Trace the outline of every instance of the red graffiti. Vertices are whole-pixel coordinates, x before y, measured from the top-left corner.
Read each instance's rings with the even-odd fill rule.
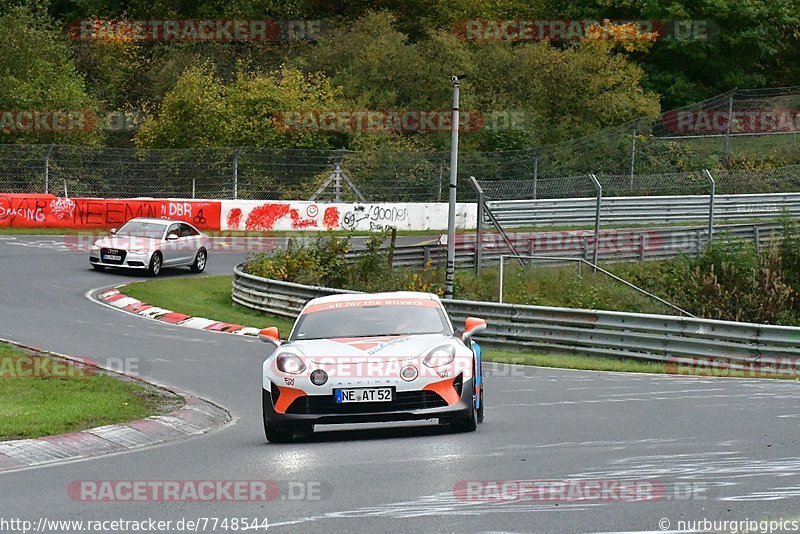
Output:
[[[339,212],[337,207],[332,206],[325,209],[323,220],[323,225],[328,229],[334,229],[339,227]]]
[[[227,222],[228,229],[234,230],[238,229],[241,222],[242,212],[241,208],[234,208],[230,210],[228,215]]]
[[[247,217],[246,226],[246,230],[251,231],[268,231],[273,229],[276,221],[285,216],[289,213],[290,207],[288,204],[264,204],[253,209]]]
[[[302,229],[310,227],[317,227],[317,222],[312,219],[301,219],[297,209],[290,209],[290,216],[292,220],[292,229]]]
[[[0,194],[0,227],[91,229],[117,227],[136,217],[166,218],[186,221],[202,229],[219,230],[221,202],[215,201],[206,202],[194,201],[121,199],[77,198],[58,198],[51,195],[24,195]]]

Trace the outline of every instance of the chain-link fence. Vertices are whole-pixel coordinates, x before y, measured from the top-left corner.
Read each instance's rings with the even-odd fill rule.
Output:
[[[800,155],[796,139],[800,124],[800,87],[765,90],[734,91],[652,118],[641,119],[561,144],[515,151],[460,153],[459,158],[459,201],[474,201],[475,191],[467,185],[468,176],[476,176],[484,186],[487,200],[565,198],[595,195],[587,174],[596,173],[604,187],[604,196],[669,195],[704,194],[708,189],[700,170],[712,169],[718,177],[718,193],[758,193],[800,191]],[[321,201],[447,201],[449,170],[449,152],[333,151],[265,148],[141,149],[98,148],[63,145],[0,145],[0,192],[23,193],[50,192],[72,196],[279,199],[313,199]]]

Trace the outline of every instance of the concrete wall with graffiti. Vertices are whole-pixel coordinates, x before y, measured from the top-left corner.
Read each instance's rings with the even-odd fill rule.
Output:
[[[446,203],[403,203],[325,204],[303,201],[232,201],[168,199],[125,199],[61,198],[50,195],[0,194],[0,227],[86,229],[103,229],[120,226],[130,219],[138,217],[169,218],[189,222],[204,230],[276,231],[287,230],[341,230],[380,231],[392,225],[400,230],[446,230],[448,207]],[[476,206],[472,204],[458,204],[456,222],[459,228],[473,228],[476,223]]]
[[[120,226],[130,219],[138,217],[169,218],[189,222],[201,229],[212,230],[219,229],[220,217],[220,201],[200,201],[176,199],[107,199],[85,198],[61,198],[50,195],[20,195],[0,193],[0,227],[86,229],[100,229]]]
[[[448,205],[444,203],[345,203],[324,204],[303,201],[222,201],[222,211],[221,230],[265,231],[274,230],[340,230],[379,231],[392,226],[400,230],[447,230]],[[476,225],[476,206],[472,204],[457,204],[456,223],[459,228],[470,228]]]

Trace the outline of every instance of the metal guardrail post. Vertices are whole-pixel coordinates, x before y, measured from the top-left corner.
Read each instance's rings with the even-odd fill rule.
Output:
[[[754,225],[753,230],[754,228],[754,242],[755,250],[757,255],[760,255],[761,250],[760,235],[760,229],[758,225]]]
[[[716,183],[712,175],[708,169],[704,169],[704,173],[708,179],[710,184],[709,214],[708,229],[708,245],[710,245],[713,239],[714,210],[715,192],[715,187]]]
[[[534,161],[533,188],[533,200],[537,200],[538,188],[538,179],[539,163],[539,159],[538,155],[534,157]]]
[[[476,239],[474,259],[475,263],[475,272],[479,275],[481,271],[482,263],[483,241],[484,197],[484,192],[473,176],[469,177],[477,193],[477,210],[476,233]]]
[[[602,186],[597,178],[595,174],[589,174],[596,191],[596,208],[595,221],[594,234],[593,257],[592,263],[594,266],[594,272],[596,272],[596,266],[598,257],[599,243],[600,218],[601,214],[602,192]]]

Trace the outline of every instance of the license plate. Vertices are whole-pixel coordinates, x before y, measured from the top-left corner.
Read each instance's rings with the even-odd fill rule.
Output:
[[[122,259],[121,256],[117,255],[107,255],[103,256],[104,261],[105,260],[119,261]]]
[[[338,389],[334,390],[335,398],[336,403],[369,402],[392,402],[393,392],[392,388],[359,388],[357,389]]]

